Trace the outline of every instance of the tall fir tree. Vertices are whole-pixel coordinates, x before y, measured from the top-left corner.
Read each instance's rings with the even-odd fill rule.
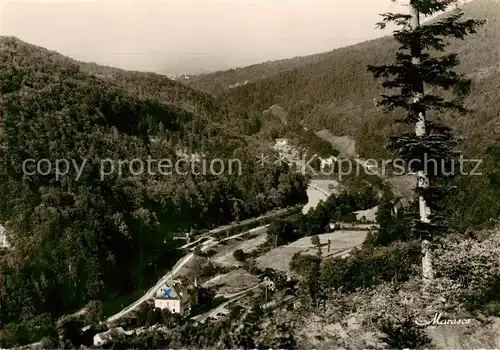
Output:
[[[409,170],[417,174],[418,216],[413,225],[413,234],[423,239],[423,247],[427,245],[427,240],[431,240],[447,229],[446,221],[442,214],[441,200],[450,189],[448,180],[453,174],[450,164],[456,156],[455,148],[457,141],[451,130],[440,122],[440,114],[449,111],[456,113],[467,113],[463,98],[470,92],[471,81],[455,70],[459,62],[457,54],[444,52],[451,39],[463,40],[466,35],[475,33],[479,27],[484,24],[484,20],[464,19],[464,12],[458,8],[445,13],[449,8],[458,2],[451,0],[409,0],[410,14],[388,13],[382,14],[383,19],[377,26],[383,29],[390,23],[399,27],[393,33],[396,41],[400,44],[394,64],[369,66],[368,70],[378,79],[384,79],[382,86],[387,89],[397,89],[397,94],[383,94],[379,102],[386,112],[401,109],[405,110],[404,116],[395,122],[415,126],[414,132],[408,132],[392,137],[388,148],[408,163]],[[424,278],[432,278],[432,269],[424,264],[430,260],[426,255],[422,265]],[[421,26],[421,18],[443,13],[441,17]]]

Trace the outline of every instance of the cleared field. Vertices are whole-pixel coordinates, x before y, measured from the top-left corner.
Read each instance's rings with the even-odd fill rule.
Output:
[[[322,255],[326,257],[362,244],[368,231],[359,231],[337,231],[321,235],[318,236],[322,245],[321,249],[322,251]],[[293,243],[297,246],[303,245],[305,248],[302,253],[309,254],[317,254],[318,248],[311,245],[310,237],[306,237]],[[328,242],[329,238],[331,242],[330,250],[328,253]]]
[[[303,207],[302,212],[305,214],[311,209],[316,207],[320,202],[321,200],[325,201],[328,197],[326,194],[310,185],[307,189],[308,203]]]
[[[356,157],[357,153],[356,152],[356,143],[353,137],[349,136],[337,136],[333,135],[330,131],[325,129],[326,130],[317,131],[316,134],[319,137],[331,143],[333,147],[339,151],[343,154],[352,157]]]
[[[212,257],[211,260],[215,263],[225,266],[236,266],[241,264],[235,260],[233,256],[233,251],[240,249],[247,253],[255,249],[266,241],[267,230],[260,230],[257,236],[248,240],[240,241],[234,241],[228,244],[228,246],[221,246],[220,252]]]
[[[206,282],[203,286],[206,287],[211,287],[217,289],[217,294],[223,296],[228,297],[232,294],[240,292],[254,286],[259,283],[258,277],[249,273],[243,269],[238,269],[230,272],[226,274],[217,276]]]
[[[331,240],[331,247],[336,249],[341,248],[345,248],[345,246],[355,246],[362,243],[366,235],[366,231],[349,231],[337,231],[320,235],[318,235],[320,242],[326,244],[329,239]],[[307,236],[300,239],[287,245],[286,247],[299,248],[309,248],[314,246],[311,243],[311,237]]]
[[[311,243],[311,237],[304,237],[288,245],[276,248],[265,254],[257,259],[257,266],[262,269],[267,267],[282,271],[289,272],[289,265],[292,258],[295,253],[299,252],[307,254],[316,254],[318,250]],[[354,247],[360,245],[366,237],[367,231],[335,231],[335,232],[319,235],[320,241],[323,246],[321,247],[323,256],[329,256]],[[329,253],[327,243],[329,239],[331,242],[330,251]]]
[[[281,271],[289,272],[289,266],[291,259],[294,254],[298,252],[301,252],[305,249],[298,247],[292,247],[282,246],[274,249],[258,258],[256,262],[258,268],[264,269],[266,268],[270,268]]]

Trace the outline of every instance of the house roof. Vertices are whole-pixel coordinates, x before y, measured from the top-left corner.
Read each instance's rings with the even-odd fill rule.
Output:
[[[156,299],[162,299],[181,300],[181,302],[186,300],[189,298],[188,291],[182,284],[178,283],[165,283],[160,289],[157,294]]]

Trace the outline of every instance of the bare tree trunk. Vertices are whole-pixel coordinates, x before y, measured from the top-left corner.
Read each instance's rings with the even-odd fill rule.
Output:
[[[2,94],[0,92],[0,143],[1,143],[4,135],[4,110]],[[2,90],[2,84],[0,81],[0,91]],[[1,147],[1,144],[0,145]]]
[[[422,276],[424,289],[428,285],[433,276],[431,256],[429,250],[428,243],[425,239],[422,243],[422,252],[423,256],[422,261]],[[431,213],[430,209],[422,195],[419,195],[419,205],[420,221],[423,223],[430,223],[429,217]],[[422,136],[426,135],[426,119],[424,111],[420,111],[418,120],[415,126],[415,130],[416,136]],[[420,41],[419,41],[413,45],[411,52],[413,65],[420,65],[421,61],[421,52],[422,50]],[[420,14],[417,7],[416,7],[411,0],[410,6],[412,17],[412,29],[415,30],[420,27]],[[413,103],[418,103],[423,96],[424,92],[424,86],[422,78],[418,75],[418,81],[415,81],[415,85],[414,87],[416,92]],[[427,174],[425,174],[423,170],[419,170],[417,173],[418,178],[417,187],[422,189],[429,187],[429,180]]]
[[[429,223],[430,209],[427,205],[423,196],[419,196],[419,209],[421,222]],[[421,111],[417,122],[415,125],[415,130],[416,136],[424,136],[426,133],[426,121],[425,112]],[[412,48],[412,63],[415,65],[420,65],[421,61],[421,45],[418,41]],[[424,92],[424,87],[422,79],[418,77],[419,81],[414,83],[416,92],[413,102],[417,104],[423,96]],[[429,185],[429,180],[424,171],[418,171],[418,188],[427,188]],[[413,21],[412,26],[414,30],[420,27],[420,15],[417,8],[415,6],[411,6]]]

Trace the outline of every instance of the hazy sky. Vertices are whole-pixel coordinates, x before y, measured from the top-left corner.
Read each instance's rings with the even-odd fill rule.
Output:
[[[290,57],[322,52],[387,34],[375,29],[379,13],[389,11],[401,11],[401,6],[388,0],[337,0],[311,1],[274,0],[246,1],[242,0],[222,1],[171,1],[94,1],[90,2],[54,1],[50,2],[1,0],[0,17],[0,32],[4,35],[12,35],[30,43],[51,49],[80,60],[96,62],[128,69],[150,70],[174,74],[184,72],[195,72],[247,65],[267,60]]]

